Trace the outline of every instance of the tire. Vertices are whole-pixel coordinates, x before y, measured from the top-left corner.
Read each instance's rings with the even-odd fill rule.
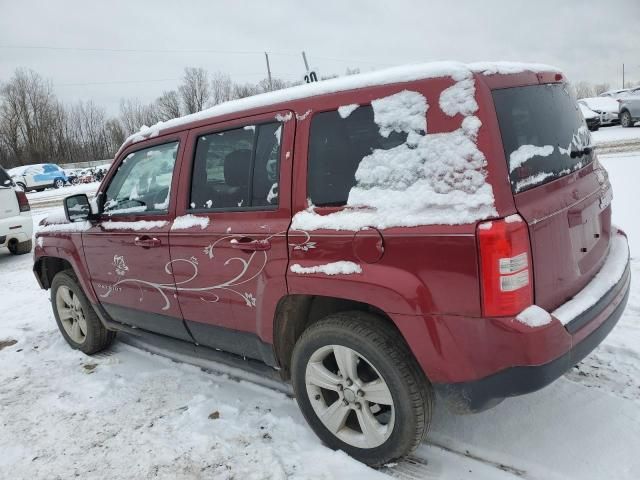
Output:
[[[22,189],[22,190],[26,192],[27,190],[27,189],[26,185],[22,182],[16,182],[16,185]]]
[[[54,181],[53,186],[55,189],[59,189],[63,187],[65,183],[63,179],[59,178],[56,178]]]
[[[66,270],[55,275],[51,285],[51,301],[58,328],[69,345],[73,348],[81,351],[88,355],[98,353],[111,345],[117,332],[107,330],[101,322],[80,286],[74,273],[70,270]],[[71,307],[66,309],[70,316],[66,317],[64,310],[66,305]]]
[[[293,386],[298,404],[308,423],[321,440],[330,448],[342,450],[358,460],[374,467],[386,464],[411,452],[419,445],[428,431],[433,410],[433,390],[400,334],[380,317],[369,313],[356,311],[329,315],[304,331],[294,347],[291,366]],[[331,428],[319,417],[331,411],[336,413],[328,418],[336,420]],[[365,435],[362,423],[375,426],[367,430],[376,434]],[[345,368],[338,367],[338,356]],[[371,388],[376,383],[379,388],[374,392]],[[348,373],[339,376],[342,370]]]
[[[17,243],[9,244],[8,248],[11,254],[18,255],[22,255],[31,252],[32,248],[32,240],[28,240],[26,241]]]
[[[634,123],[631,115],[629,111],[624,110],[620,115],[620,122],[623,127],[628,128],[633,127]]]

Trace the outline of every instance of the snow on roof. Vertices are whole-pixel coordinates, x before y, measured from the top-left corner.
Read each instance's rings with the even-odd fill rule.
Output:
[[[450,61],[408,65],[348,76],[293,87],[226,102],[196,113],[157,123],[150,127],[143,125],[138,132],[128,137],[125,143],[133,143],[157,136],[161,132],[193,122],[204,120],[236,112],[332,93],[374,86],[406,82],[429,78],[450,77],[457,82],[471,77],[474,72],[485,75],[522,73],[526,71],[535,72],[547,71],[560,72],[558,68],[542,64],[533,64],[509,62],[483,62],[468,64]]]

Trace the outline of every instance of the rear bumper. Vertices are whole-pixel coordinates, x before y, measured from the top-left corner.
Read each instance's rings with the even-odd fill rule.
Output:
[[[10,241],[15,240],[19,242],[30,240],[33,232],[33,223],[31,215],[24,213],[10,218],[0,219],[0,247],[6,246]]]
[[[434,382],[434,387],[439,396],[444,399],[451,410],[460,413],[469,413],[483,411],[499,403],[505,398],[533,392],[550,384],[582,360],[598,346],[614,327],[623,313],[629,297],[631,275],[628,254],[624,259],[623,272],[618,281],[610,288],[598,297],[598,301],[576,315],[569,321],[555,317],[557,311],[562,318],[560,308],[553,312],[551,324],[541,327],[527,327],[531,333],[522,332],[514,338],[518,341],[512,346],[514,350],[527,351],[534,342],[538,349],[543,348],[542,355],[547,358],[540,362],[540,357],[534,362],[518,362],[477,379],[442,383]],[[540,342],[540,334],[556,342],[545,345]],[[584,290],[593,289],[596,278]],[[497,356],[506,353],[499,350],[493,353]],[[507,356],[519,355],[512,350]],[[617,260],[612,258],[611,263]],[[610,253],[610,257],[616,256]]]

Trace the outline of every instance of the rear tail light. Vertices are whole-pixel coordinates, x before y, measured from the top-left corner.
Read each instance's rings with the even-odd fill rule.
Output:
[[[21,190],[16,190],[15,192],[19,206],[20,213],[21,212],[31,211],[30,210],[30,205],[27,197],[25,192]]]
[[[491,317],[516,315],[529,306],[533,304],[533,285],[531,267],[531,257],[528,227],[519,215],[513,215],[508,218],[479,223],[477,230],[477,236],[479,248],[482,301],[483,312],[485,316]]]

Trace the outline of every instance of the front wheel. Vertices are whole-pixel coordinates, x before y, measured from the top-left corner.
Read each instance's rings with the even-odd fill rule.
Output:
[[[65,181],[59,178],[54,180],[54,188],[59,189],[63,187],[64,187],[64,185]]]
[[[27,190],[26,184],[25,184],[22,182],[16,182],[16,185],[22,189],[22,190],[26,192]]]
[[[390,325],[378,316],[363,312],[348,312],[331,315],[309,327],[296,343],[292,357],[292,381],[300,409],[311,427],[325,444],[334,449],[343,450],[353,457],[371,466],[383,465],[411,452],[419,445],[428,430],[433,408],[432,388],[399,333]]]
[[[60,271],[54,278],[51,285],[51,300],[57,324],[64,338],[71,347],[90,355],[102,351],[112,343],[115,337],[115,332],[107,330],[100,321],[72,271]]]
[[[631,116],[630,112],[626,111],[625,111],[621,113],[620,118],[621,125],[626,128],[632,127],[634,123]]]

